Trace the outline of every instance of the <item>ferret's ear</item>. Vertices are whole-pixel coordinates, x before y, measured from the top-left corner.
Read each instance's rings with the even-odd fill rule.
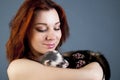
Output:
[[[65,68],[69,66],[69,63],[66,59],[65,62],[65,66],[66,64]]]
[[[69,64],[67,60],[65,60],[65,63]]]
[[[44,63],[44,65],[49,66],[51,62],[50,60],[46,60]]]

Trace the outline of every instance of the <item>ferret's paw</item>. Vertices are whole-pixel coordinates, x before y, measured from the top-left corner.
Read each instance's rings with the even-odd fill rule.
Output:
[[[76,53],[71,56],[75,59],[84,59],[85,57],[86,56],[80,53]]]

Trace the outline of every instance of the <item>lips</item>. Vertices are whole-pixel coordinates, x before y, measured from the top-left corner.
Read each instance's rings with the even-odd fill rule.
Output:
[[[51,49],[55,47],[55,44],[43,44],[46,45],[48,49]]]

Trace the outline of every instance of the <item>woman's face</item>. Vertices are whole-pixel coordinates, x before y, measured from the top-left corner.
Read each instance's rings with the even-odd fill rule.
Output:
[[[32,30],[32,35],[30,43],[32,47],[32,49],[39,53],[42,53],[43,54],[47,52],[47,51],[51,51],[55,50],[59,43],[62,35],[60,27],[60,22],[58,14],[56,10],[54,9],[49,9],[51,10],[46,10],[38,11],[35,16],[32,24],[33,29]]]

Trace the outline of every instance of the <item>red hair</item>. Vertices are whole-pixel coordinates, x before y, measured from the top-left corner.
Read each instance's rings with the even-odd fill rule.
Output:
[[[40,10],[48,10],[54,8],[58,13],[60,20],[61,25],[62,37],[60,42],[57,48],[58,49],[65,41],[69,35],[69,28],[67,22],[66,16],[64,11],[63,8],[51,0],[25,0],[23,4],[22,4],[14,18],[11,20],[10,25],[11,32],[8,42],[6,44],[7,54],[7,58],[10,62],[16,59],[25,58],[30,58],[34,57],[34,55],[29,53],[30,49],[29,44],[29,37],[31,37],[30,33],[32,20],[36,12]]]

